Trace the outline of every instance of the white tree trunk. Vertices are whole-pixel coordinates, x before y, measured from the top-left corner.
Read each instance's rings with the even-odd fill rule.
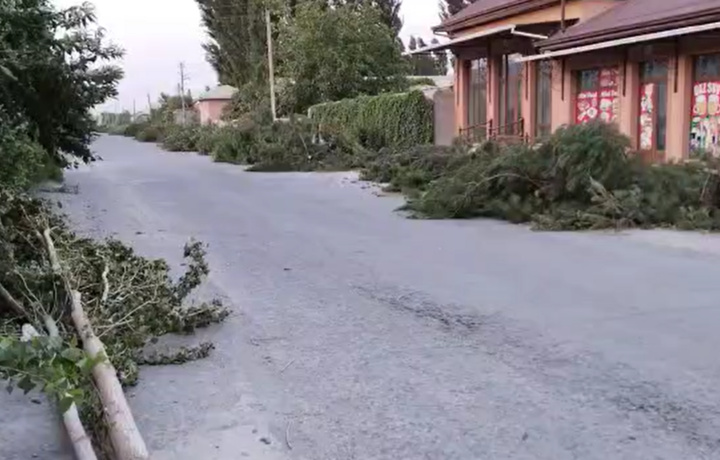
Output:
[[[114,366],[105,358],[103,361],[94,366],[92,373],[96,385],[98,389],[109,431],[111,441],[117,460],[149,460],[149,454],[143,439],[137,427],[128,405]],[[82,306],[80,293],[72,290],[72,318],[75,326],[82,340],[85,351],[92,359],[99,355],[107,357],[104,346],[94,333]]]

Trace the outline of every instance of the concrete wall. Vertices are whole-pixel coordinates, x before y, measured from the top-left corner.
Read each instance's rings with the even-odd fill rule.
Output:
[[[204,100],[196,102],[196,107],[199,114],[200,122],[202,124],[213,124],[219,122],[221,118],[224,109],[230,101],[226,100]]]

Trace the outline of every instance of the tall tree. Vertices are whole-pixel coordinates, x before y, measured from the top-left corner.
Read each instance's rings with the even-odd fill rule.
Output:
[[[380,16],[383,23],[390,27],[394,32],[397,37],[402,27],[402,21],[399,15],[402,2],[402,0],[328,0],[330,4],[334,6],[341,5],[359,5],[357,6],[368,5],[377,8],[380,12]]]
[[[477,1],[478,0],[441,0],[440,4],[441,18],[445,19],[457,13],[463,9],[467,6]]]
[[[302,113],[311,105],[321,102],[333,101],[365,94],[376,94],[400,89],[406,81],[406,61],[401,55],[401,50],[394,32],[382,19],[382,12],[375,8],[356,8],[351,5],[342,5],[330,8],[311,2],[298,5],[295,17],[285,25],[279,34],[278,48],[280,65],[278,72],[292,82],[288,92],[292,102],[290,106],[297,113]]]
[[[264,12],[265,3],[261,0],[196,0],[200,9],[202,22],[210,39],[204,45],[208,61],[216,71],[220,83],[234,85],[239,87],[259,77],[264,69],[266,49]]]

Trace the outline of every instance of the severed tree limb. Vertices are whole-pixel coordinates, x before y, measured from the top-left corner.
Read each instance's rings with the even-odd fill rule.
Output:
[[[72,308],[71,313],[74,324],[81,338],[85,352],[93,359],[99,356],[106,357],[93,367],[92,374],[99,391],[110,436],[111,441],[117,460],[146,460],[150,458],[148,451],[130,410],[121,385],[117,377],[117,373],[114,367],[107,359],[104,346],[94,333],[88,318],[83,310],[80,292],[72,291],[71,296]]]
[[[53,272],[57,274],[61,274],[61,267],[57,253],[53,242],[50,233],[50,228],[45,228],[42,234],[42,237],[46,246],[51,264]]]
[[[101,278],[103,282],[103,290],[101,298],[101,307],[106,305],[109,294],[109,283],[108,279],[109,269],[109,264],[105,263],[104,269],[101,275]]]
[[[76,405],[73,403],[66,412],[62,414],[63,422],[74,450],[75,454],[77,460],[98,460],[92,445],[91,440],[83,426]],[[50,337],[59,337],[59,331],[56,323],[52,317],[48,315],[43,318]]]
[[[42,234],[50,259],[53,271],[62,277],[70,300],[72,321],[83,344],[84,351],[94,360],[100,357],[104,358],[92,368],[92,375],[98,391],[116,460],[149,460],[150,456],[144,441],[138,429],[117,376],[117,371],[107,357],[104,345],[95,334],[91,324],[83,309],[81,294],[77,291],[72,289],[69,281],[62,271],[62,267],[50,234],[50,230],[46,228]]]
[[[4,286],[0,283],[0,297],[9,308],[15,313],[20,316],[25,318],[29,318],[27,311],[25,309],[20,302],[16,300]]]

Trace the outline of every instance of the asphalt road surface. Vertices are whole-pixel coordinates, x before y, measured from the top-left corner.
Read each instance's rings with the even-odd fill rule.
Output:
[[[216,164],[201,156],[162,152],[156,147],[117,137],[103,137],[94,146],[105,161],[67,173],[67,184],[78,185],[79,194],[55,194],[80,230],[93,235],[116,235],[147,255],[163,257],[178,265],[182,244],[191,236],[208,243],[212,274],[203,294],[223,296],[235,312],[227,323],[204,332],[192,340],[212,339],[218,348],[209,359],[187,365],[146,368],[129,398],[155,459],[198,459],[409,460],[720,459],[720,254],[717,237],[689,235],[690,246],[665,244],[673,235],[648,237],[595,233],[542,233],[496,221],[427,221],[407,219],[393,211],[403,200],[378,196],[374,189],[343,174],[251,174],[236,166]],[[13,458],[12,446],[4,434],[0,457]],[[51,445],[35,458],[54,458]]]

